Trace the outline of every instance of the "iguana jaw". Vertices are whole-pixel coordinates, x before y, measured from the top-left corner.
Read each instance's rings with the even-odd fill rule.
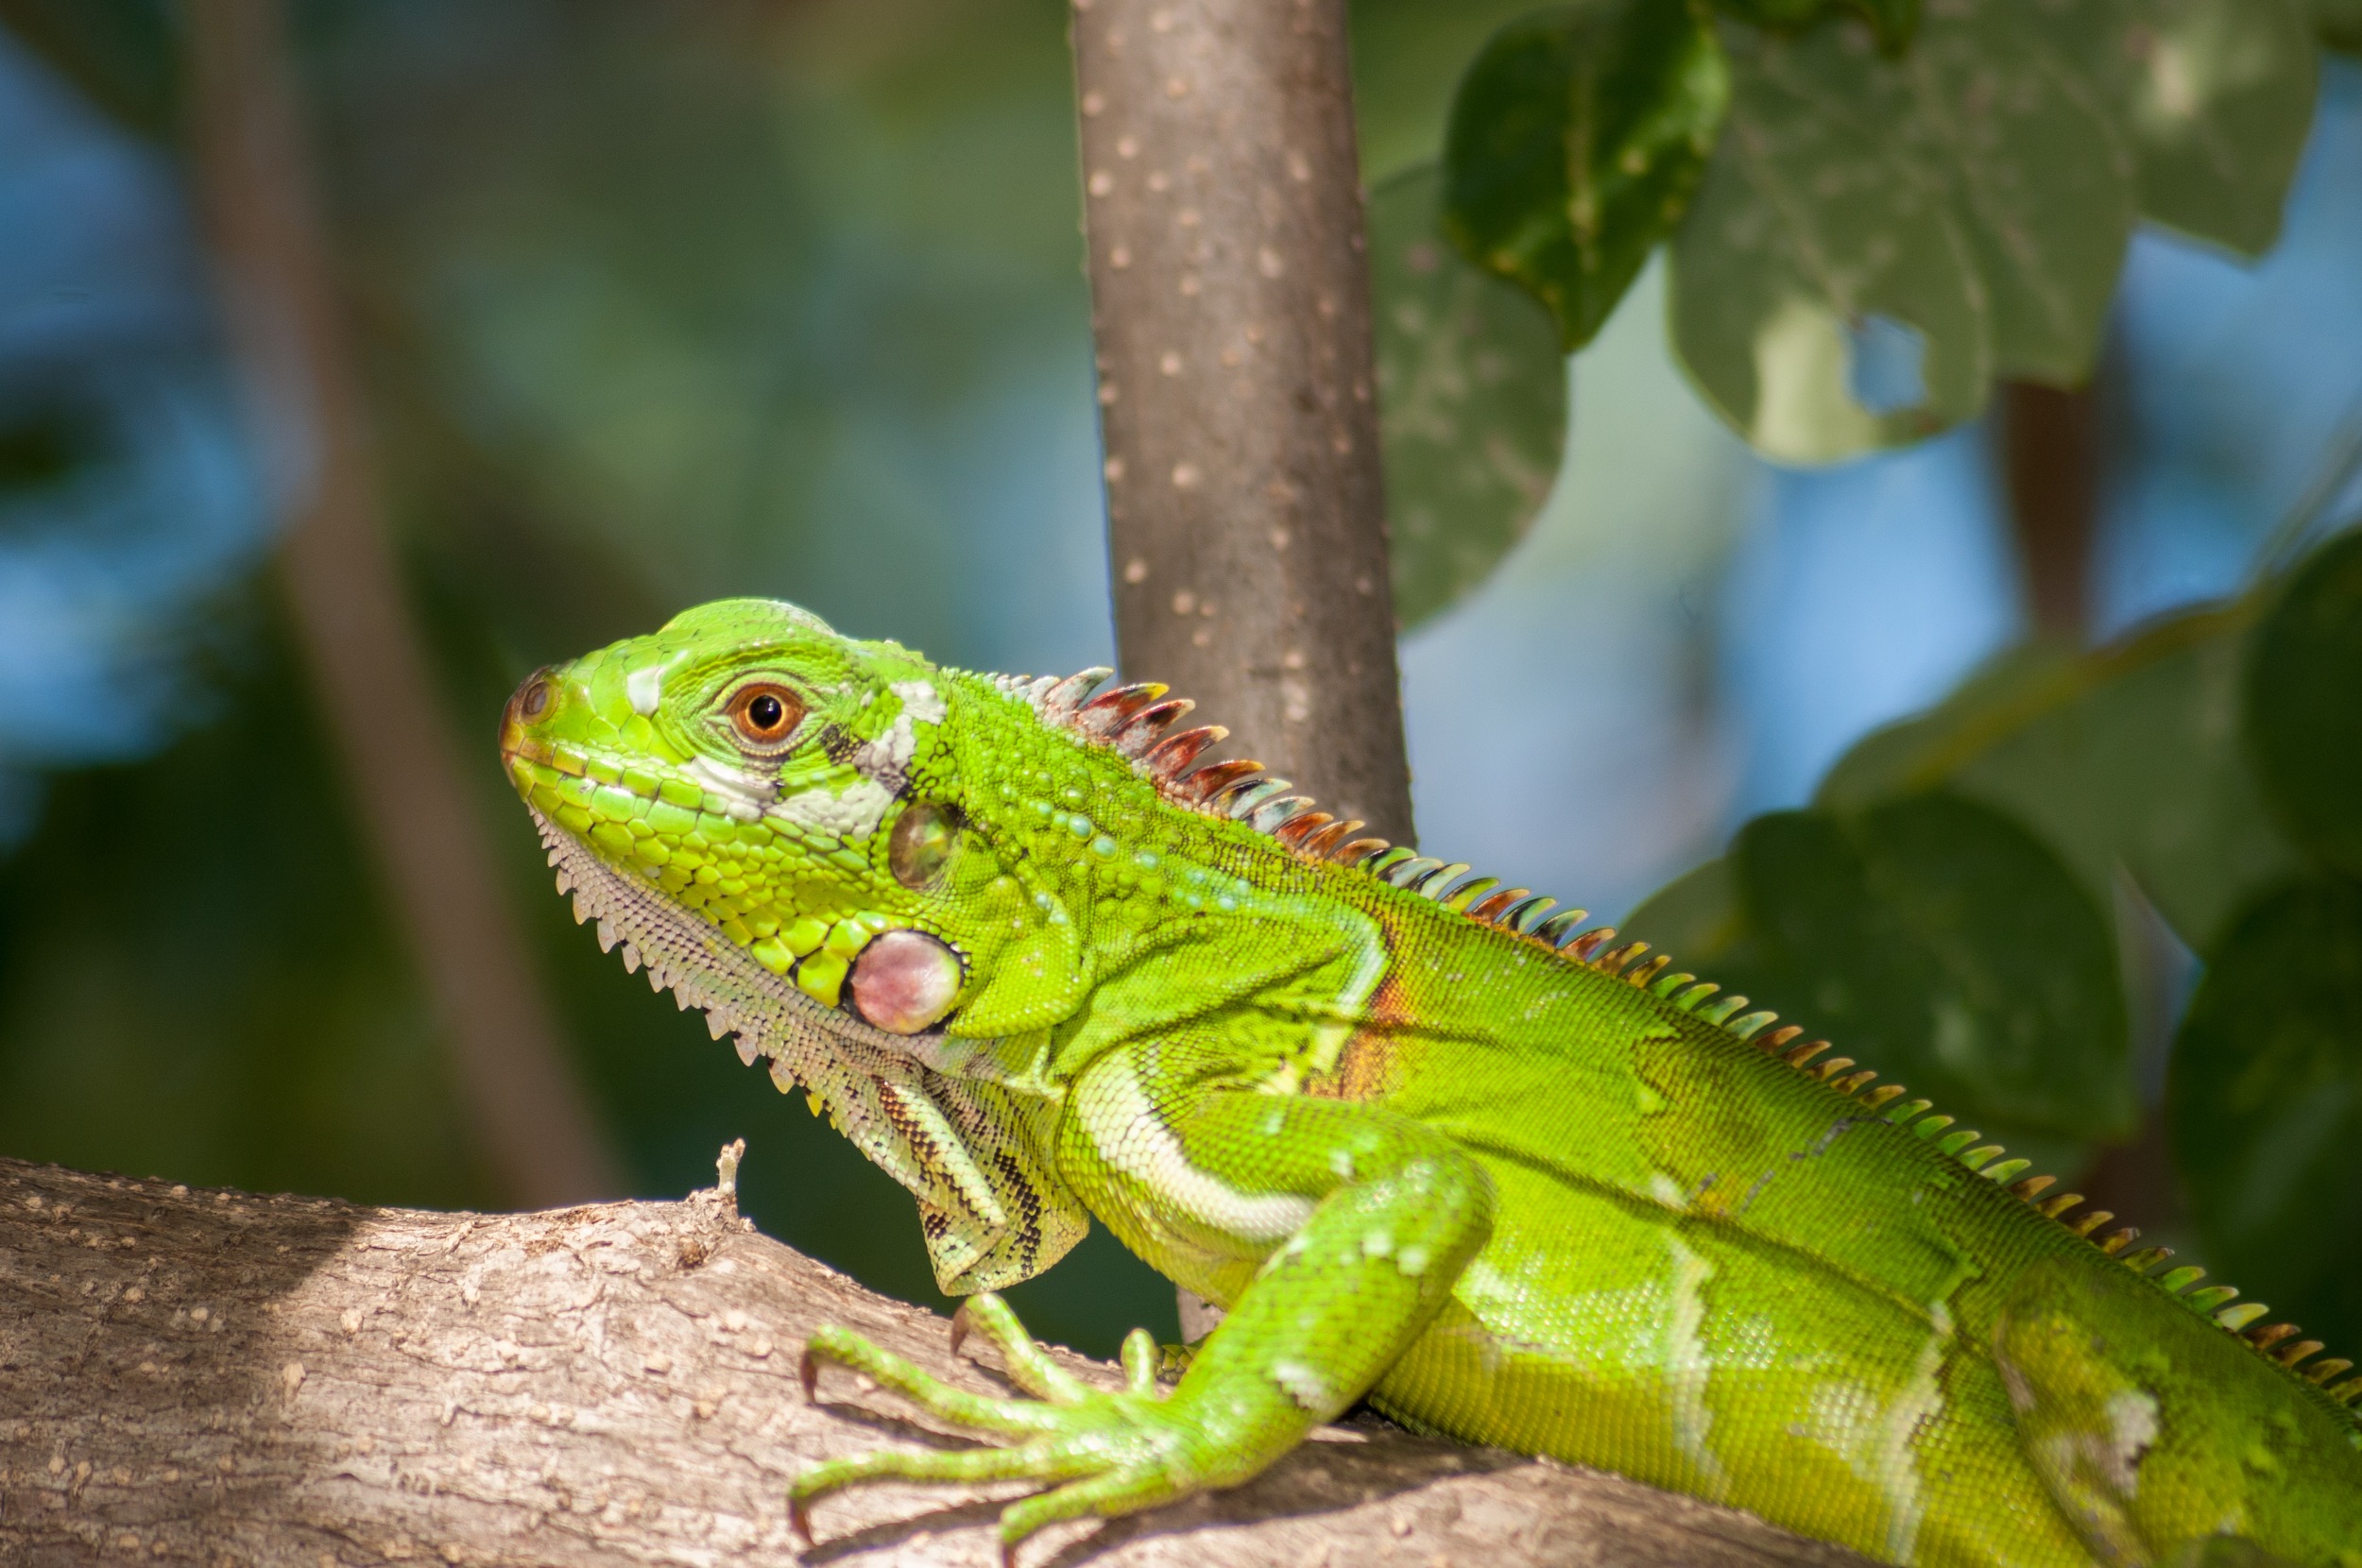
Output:
[[[834,1103],[828,1083],[841,1069],[832,1053],[877,1053],[948,1071],[983,1048],[979,1042],[889,1034],[845,1008],[826,1006],[759,963],[729,937],[627,871],[616,867],[528,804],[561,894],[571,895],[577,924],[594,924],[603,951],[620,950],[627,972],[645,968],[652,990],[671,990],[680,1009],[700,1008],[714,1039],[733,1035],[742,1063],[770,1058],[772,1078],[783,1091],[798,1083]]]
[[[995,1099],[994,1041],[889,1034],[842,1008],[827,1007],[762,965],[727,936],[628,871],[612,865],[537,810],[532,812],[561,892],[573,895],[577,921],[595,924],[603,948],[621,947],[626,968],[644,967],[654,989],[671,989],[682,1009],[702,1008],[713,1037],[732,1035],[742,1062],[767,1057],[771,1080],[783,1093],[800,1085],[845,1136],[916,1198],[939,1287],[951,1293],[1005,1287],[1046,1268],[1071,1248],[1088,1227],[1078,1203],[1025,1144],[1011,1139],[1007,1099]]]

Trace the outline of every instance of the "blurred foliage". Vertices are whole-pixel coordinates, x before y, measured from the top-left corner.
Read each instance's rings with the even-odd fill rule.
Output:
[[[2322,42],[2333,48],[2362,53],[2362,0],[2309,0],[2314,24]]]
[[[480,1200],[483,1191],[419,989],[388,954],[399,939],[372,898],[355,895],[369,875],[297,673],[265,617],[249,600],[224,608],[231,657],[207,673],[223,699],[218,716],[149,763],[60,776],[39,835],[0,864],[0,1147],[19,1156],[266,1188],[292,1186],[446,1206]]]
[[[2110,649],[2084,655],[2040,643],[2014,650],[1974,676],[1938,708],[1866,737],[1832,768],[1817,793],[1823,804],[1857,808],[1877,799],[1942,784],[2014,814],[2045,835],[2104,908],[2121,864],[2188,946],[2203,950],[2237,905],[2295,867],[2294,854],[2271,822],[2238,741],[2241,656],[2253,608],[2245,605],[2185,610]]]
[[[1464,261],[1440,230],[1442,176],[1431,164],[1403,172],[1370,193],[1367,221],[1395,611],[1399,624],[1412,626],[1479,588],[1539,514],[1558,469],[1567,424],[1566,368],[1549,315],[1527,295]]]
[[[119,123],[151,138],[166,138],[177,132],[180,111],[178,18],[172,0],[110,0],[98,5],[86,0],[0,0],[0,26],[39,54],[94,105]]]
[[[2362,536],[2348,536],[2321,551],[2291,582],[2257,633],[2249,668],[2245,707],[2247,737],[2255,769],[2278,823],[2319,864],[2349,877],[2362,877]]]
[[[1869,26],[1882,49],[1894,54],[1908,47],[1915,34],[1921,18],[1921,0],[1715,0],[1715,4],[1732,16],[1764,28],[1804,28],[1840,9],[1849,9]]]
[[[2021,1129],[2067,1138],[2121,1135],[2131,1131],[2136,1111],[2129,1070],[2126,1015],[2107,917],[2044,844],[2003,812],[1936,790],[1884,802],[1858,812],[1796,811],[1759,816],[1739,834],[1731,850],[1747,940],[1710,965],[1717,980],[1792,1015],[1943,1106],[1962,1105],[1995,1122],[1994,1136]]]
[[[2362,1231],[2362,886],[2346,880],[2301,879],[2282,884],[2245,910],[2215,948],[2175,1045],[2168,1080],[2167,1115],[2171,1144],[2211,1263],[2230,1281],[2347,1355],[2362,1328],[2362,1258],[2351,1243]]]
[[[1727,855],[1678,879],[1634,912],[1625,931],[1802,1022],[2069,1180],[2100,1144],[2130,1134],[2137,1108],[2126,1031],[2128,1002],[2105,917],[2117,876],[2127,876],[2206,965],[2167,1058],[2167,1132],[2202,1255],[2242,1287],[2333,1343],[2362,1344],[2362,1266],[2343,1241],[2362,1220],[2362,896],[2353,852],[2362,830],[2362,531],[2343,533],[2237,602],[2179,613],[2111,648],[2081,654],[2035,644],[2006,655],[1931,711],[1867,736],[1832,767],[1810,811],[1772,813],[1743,827]]]
[[[1446,227],[1466,254],[1525,288],[1551,310],[1566,349],[1580,349],[1597,333],[1659,242],[1671,233],[1702,176],[1730,97],[1729,65],[1703,14],[1657,0],[1603,0],[1581,7],[1542,11],[1501,29],[1470,64],[1460,90],[1446,146]]]
[[[1526,285],[1555,311],[1569,347],[1586,342],[1658,240],[1672,235],[1674,344],[1706,398],[1761,452],[1786,462],[1827,462],[1919,438],[1977,416],[1997,377],[2072,385],[2087,377],[2133,223],[2144,216],[2245,254],[2267,248],[2310,122],[2317,77],[2314,34],[2296,0],[2098,0],[2069,7],[1978,0],[1917,19],[1912,6],[1871,3],[1852,12],[1784,0],[1754,0],[1725,9],[1773,27],[1729,20],[1692,37],[1686,9],[1634,0],[1587,0],[1504,28],[1470,67],[1453,114],[1448,226],[1472,258]],[[1701,184],[1693,162],[1712,146]]]

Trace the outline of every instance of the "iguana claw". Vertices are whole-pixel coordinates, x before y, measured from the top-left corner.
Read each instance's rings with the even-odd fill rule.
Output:
[[[968,1393],[847,1331],[824,1326],[808,1341],[801,1367],[809,1389],[824,1358],[856,1370],[947,1422],[1024,1439],[1014,1446],[929,1452],[880,1451],[815,1465],[793,1481],[788,1497],[791,1526],[809,1543],[811,1504],[830,1492],[871,1479],[977,1483],[1015,1479],[1069,1483],[1012,1503],[1001,1513],[1001,1561],[1013,1564],[1017,1544],[1046,1524],[1070,1518],[1128,1512],[1195,1490],[1177,1453],[1190,1440],[1186,1424],[1172,1418],[1155,1386],[1157,1346],[1146,1330],[1136,1330],[1124,1342],[1125,1388],[1119,1392],[1093,1389],[1070,1372],[1029,1336],[999,1297],[984,1293],[964,1304],[950,1325],[954,1349],[977,1333],[1001,1348],[1006,1374],[1033,1398],[994,1398]]]

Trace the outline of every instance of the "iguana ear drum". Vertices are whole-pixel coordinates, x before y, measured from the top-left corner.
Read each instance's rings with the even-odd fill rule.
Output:
[[[950,810],[921,800],[909,806],[898,820],[888,839],[889,870],[904,887],[923,892],[936,883],[955,846],[959,822]]]
[[[912,929],[899,929],[881,933],[863,948],[851,970],[849,988],[853,1004],[865,1021],[893,1034],[914,1034],[931,1028],[952,1010],[964,979],[964,967],[958,953],[937,938]]]

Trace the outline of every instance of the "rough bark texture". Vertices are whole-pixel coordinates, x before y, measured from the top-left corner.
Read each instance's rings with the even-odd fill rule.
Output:
[[[1119,653],[1127,676],[1163,680],[1233,731],[1232,754],[1256,757],[1338,812],[1402,843],[1412,841],[1384,534],[1369,305],[1344,0],[1074,0],[1074,42]]]
[[[820,1321],[843,1322],[972,1389],[1009,1391],[985,1367],[950,1355],[945,1320],[878,1296],[749,1229],[725,1191],[506,1217],[369,1209],[332,1201],[203,1191],[0,1160],[0,1560],[31,1568],[99,1563],[611,1565],[791,1561],[784,1484],[800,1465],[884,1444],[958,1442],[833,1372],[810,1404],[796,1387],[800,1339]],[[1860,1560],[1726,1511],[1595,1474],[1415,1437],[1373,1422],[1328,1431],[1253,1485],[1131,1520],[1064,1527],[1026,1548],[1028,1562],[1124,1565],[1609,1563],[1720,1568],[1847,1568]],[[995,1504],[978,1492],[880,1486],[822,1502],[805,1563],[963,1564],[992,1560]],[[1114,1368],[1070,1356],[1080,1374],[1112,1386]]]
[[[536,968],[494,873],[497,863],[434,687],[383,523],[368,448],[368,423],[311,198],[296,102],[282,61],[277,0],[191,0],[187,21],[193,148],[229,326],[258,414],[256,435],[289,527],[280,561],[287,604],[368,838],[454,1058],[454,1075],[483,1158],[505,1196],[527,1205],[568,1202],[622,1191],[536,978]]]

